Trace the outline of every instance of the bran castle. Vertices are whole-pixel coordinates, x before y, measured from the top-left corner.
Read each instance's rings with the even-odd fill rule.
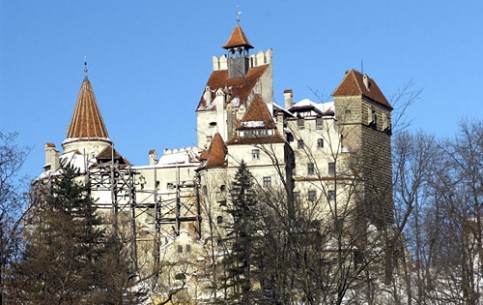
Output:
[[[333,101],[319,104],[306,98],[295,103],[291,89],[283,91],[283,103],[275,104],[272,80],[272,49],[251,54],[253,48],[238,23],[225,45],[226,54],[213,58],[213,70],[201,92],[199,101],[193,101],[197,119],[197,146],[164,151],[161,156],[154,150],[149,151],[149,163],[145,165],[133,165],[119,152],[115,150],[100,112],[86,71],[65,140],[62,144],[62,153],[52,142],[45,145],[46,159],[43,172],[37,181],[47,181],[67,166],[72,166],[80,172],[79,179],[89,184],[95,202],[115,229],[124,233],[132,246],[136,266],[141,273],[158,269],[159,275],[153,285],[169,289],[182,282],[191,298],[208,298],[203,287],[204,271],[210,264],[208,255],[210,247],[216,247],[226,232],[226,225],[230,216],[226,211],[230,185],[241,163],[245,163],[259,188],[275,193],[282,190],[292,209],[305,206],[314,207],[314,219],[323,220],[346,212],[350,206],[355,228],[370,224],[379,229],[392,224],[393,218],[391,152],[391,106],[375,81],[368,76],[355,70],[347,70],[339,85],[332,93]]]

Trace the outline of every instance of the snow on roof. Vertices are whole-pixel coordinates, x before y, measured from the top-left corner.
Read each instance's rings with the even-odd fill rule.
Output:
[[[60,157],[60,161],[62,165],[62,167],[71,167],[77,171],[81,173],[85,173],[86,171],[86,162],[88,167],[89,167],[93,164],[97,163],[97,162],[96,158],[88,158],[86,161],[86,156],[83,155],[76,151],[72,151],[62,154]]]
[[[195,149],[182,149],[177,152],[173,152],[168,154],[166,153],[162,156],[160,158],[158,162],[157,166],[162,167],[168,167],[178,165],[199,165],[199,163],[196,159],[196,153]]]
[[[232,99],[231,103],[233,107],[239,107],[240,103],[240,98],[238,97],[236,97]]]
[[[314,107],[323,113],[330,110],[330,111],[334,111],[334,101],[322,103],[317,103],[306,98],[294,104],[291,108],[291,109],[295,108],[310,107],[310,106]]]
[[[265,122],[263,121],[247,121],[245,122],[241,122],[240,127],[253,128],[260,128],[265,127]]]

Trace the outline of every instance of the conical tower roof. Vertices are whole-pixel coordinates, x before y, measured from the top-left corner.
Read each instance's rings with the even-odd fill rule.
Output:
[[[80,90],[72,118],[68,129],[67,136],[64,143],[67,143],[77,141],[103,141],[112,142],[109,138],[108,133],[98,107],[94,93],[90,82],[86,76],[83,81]]]
[[[221,136],[218,132],[214,136],[209,148],[207,152],[207,160],[203,168],[213,168],[222,167],[226,166],[225,160],[227,153],[227,149]]]
[[[241,27],[237,24],[232,33],[226,44],[222,48],[228,49],[236,47],[244,46],[247,49],[252,49],[253,47],[249,42],[243,31]]]

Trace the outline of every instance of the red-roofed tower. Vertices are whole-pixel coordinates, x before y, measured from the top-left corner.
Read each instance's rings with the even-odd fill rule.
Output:
[[[76,150],[87,155],[96,155],[112,144],[108,134],[107,129],[102,118],[91,84],[87,76],[87,65],[85,62],[85,76],[81,86],[70,124],[69,124],[66,138],[62,144],[65,152]]]
[[[360,212],[367,219],[380,228],[385,228],[393,223],[392,177],[391,144],[391,112],[393,108],[387,100],[375,81],[367,75],[353,69],[347,71],[342,81],[333,93],[337,122],[344,146],[349,148],[357,163],[357,174],[362,178],[364,190],[359,192]]]

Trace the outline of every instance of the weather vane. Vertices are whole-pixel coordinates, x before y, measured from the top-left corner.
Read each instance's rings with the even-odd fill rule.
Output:
[[[236,21],[238,25],[240,22],[240,16],[242,12],[240,10],[239,6],[237,6]]]
[[[88,57],[84,56],[84,69],[85,77],[87,77],[88,68],[87,67],[87,58]]]

